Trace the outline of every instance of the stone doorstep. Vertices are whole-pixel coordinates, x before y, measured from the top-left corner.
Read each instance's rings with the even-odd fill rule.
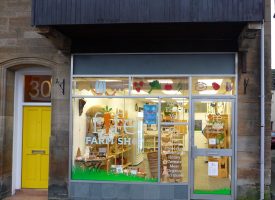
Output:
[[[39,196],[43,197],[43,196],[47,197],[48,195],[48,189],[19,189],[21,190],[16,190],[15,195],[19,195],[17,196],[21,195],[34,196]]]

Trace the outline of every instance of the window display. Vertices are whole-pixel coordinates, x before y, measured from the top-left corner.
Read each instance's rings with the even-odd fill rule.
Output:
[[[207,82],[208,78],[186,77],[148,77],[144,78],[127,76],[122,78],[116,77],[100,77],[84,78],[78,77],[73,79],[72,107],[73,111],[72,121],[73,129],[72,168],[71,176],[72,180],[111,181],[142,182],[182,183],[188,182],[189,140],[190,116],[190,89],[201,91],[211,90],[216,91],[223,90],[227,92],[217,93],[225,95],[234,93],[234,88],[225,89],[234,85],[234,78],[224,78],[225,83],[212,79]],[[215,148],[222,149],[231,147],[230,130],[231,124],[226,124],[229,107],[225,102],[219,102],[215,105],[203,102],[195,105],[196,114],[194,123],[195,141],[199,143],[198,148]],[[209,176],[217,174],[215,166],[219,166],[218,178],[228,178],[229,159],[209,157]],[[220,130],[220,132],[213,132],[213,130]],[[219,85],[212,84],[213,81]],[[200,92],[194,93],[198,96]],[[192,82],[192,86],[187,84]],[[220,167],[224,167],[223,172]]]
[[[172,77],[153,77],[148,78],[134,77],[132,81],[132,89],[131,94],[140,96],[143,95],[174,95],[178,96],[182,95],[183,96],[187,96],[188,94],[188,77],[176,77],[178,78]]]
[[[118,181],[140,181],[157,182],[157,167],[158,160],[156,160],[156,169],[152,169],[151,157],[144,153],[144,144],[147,139],[143,139],[146,132],[158,133],[157,126],[157,120],[158,116],[157,107],[154,102],[151,102],[145,99],[125,99],[119,98],[115,99],[101,98],[94,99],[90,98],[85,98],[86,103],[83,111],[84,114],[80,116],[74,113],[74,152],[76,152],[73,166],[72,179],[77,180],[95,180]],[[154,107],[153,114],[149,117],[149,121],[144,117],[143,111],[149,106]],[[74,99],[73,103],[76,104],[82,99]],[[135,110],[136,103],[140,110]],[[157,147],[154,151],[157,152]]]
[[[235,78],[231,77],[193,77],[192,80],[192,93],[195,95],[233,95],[236,93],[235,88]]]

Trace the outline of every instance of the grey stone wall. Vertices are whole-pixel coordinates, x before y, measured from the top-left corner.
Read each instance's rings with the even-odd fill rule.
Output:
[[[188,185],[166,185],[146,184],[134,183],[130,184],[124,183],[114,183],[116,184],[108,183],[101,183],[75,182],[70,183],[70,199],[79,200],[88,200],[86,199],[95,200],[188,200]]]
[[[237,182],[238,188],[238,199],[259,199],[260,191],[260,131],[261,122],[260,113],[261,109],[260,104],[260,61],[260,38],[261,34],[260,30],[249,30],[245,29],[240,37],[240,46],[239,44],[240,51],[247,51],[247,56],[246,60],[247,64],[247,72],[243,74],[240,63],[239,69],[238,92],[238,142],[237,146],[238,150],[238,160],[237,172],[238,178]],[[271,100],[271,42],[270,1],[266,1],[265,20],[265,70],[265,110],[266,114],[265,127],[265,184],[266,188],[265,195],[265,199],[270,199],[271,169],[271,132],[270,130]],[[249,80],[246,94],[244,94],[244,80]]]
[[[10,195],[11,191],[12,159],[13,109],[13,101],[14,77],[16,70],[26,67],[32,67],[37,66],[51,68],[53,77],[52,100],[52,125],[50,155],[49,197],[67,197],[68,169],[68,154],[69,116],[68,112],[69,108],[70,56],[69,51],[70,41],[60,34],[50,29],[42,30],[31,27],[31,0],[1,0],[0,3],[0,98],[0,200],[5,196]],[[65,95],[62,95],[59,86],[55,84],[56,77],[60,80],[65,79]],[[37,32],[42,32],[46,37]]]

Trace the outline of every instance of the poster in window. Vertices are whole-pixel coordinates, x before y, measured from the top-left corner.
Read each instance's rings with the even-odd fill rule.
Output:
[[[144,115],[144,123],[148,125],[157,124],[157,106],[155,105],[144,105],[143,109]]]

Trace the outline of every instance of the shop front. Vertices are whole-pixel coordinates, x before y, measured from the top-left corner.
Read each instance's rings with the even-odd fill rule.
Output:
[[[97,199],[111,198],[116,199],[235,199],[236,191],[236,112],[237,82],[236,57],[234,53],[182,54],[76,54],[72,56],[71,93],[70,176],[70,197],[86,197]]]

